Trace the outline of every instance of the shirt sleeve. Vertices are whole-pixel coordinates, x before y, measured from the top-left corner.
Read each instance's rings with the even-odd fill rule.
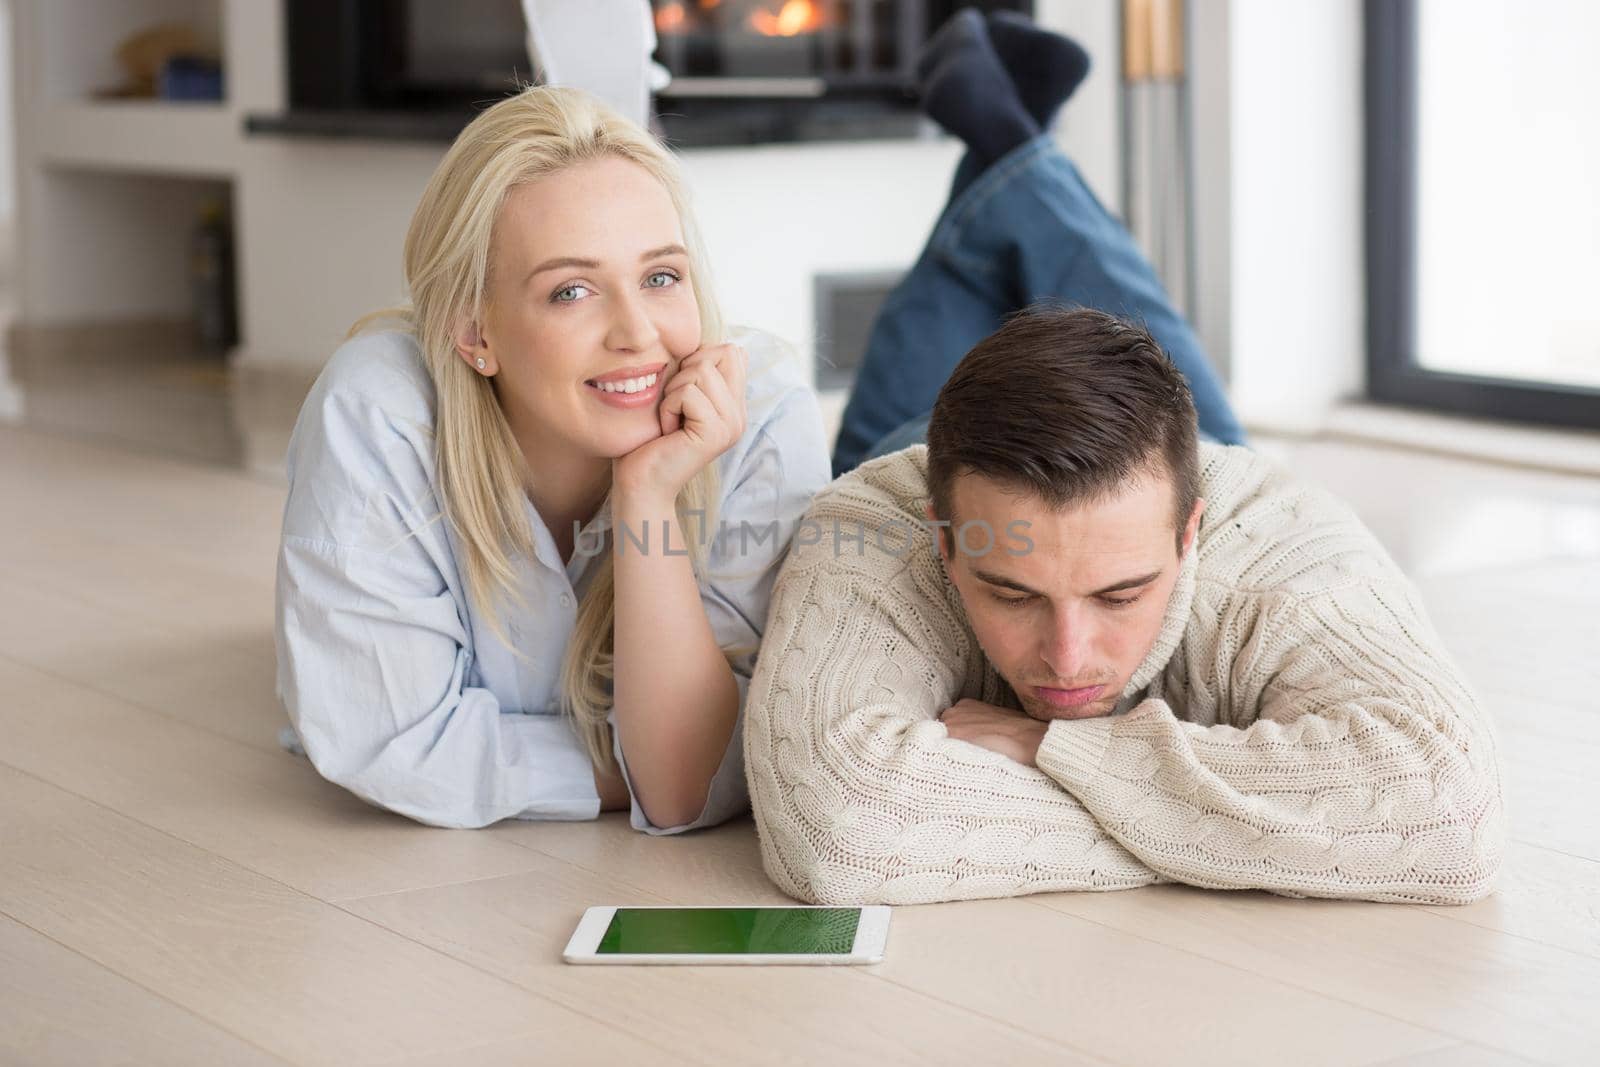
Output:
[[[431,826],[482,827],[502,819],[592,819],[600,804],[589,759],[564,717],[507,711],[489,690],[469,684],[473,656],[465,606],[419,449],[427,445],[376,405],[313,393],[291,446],[291,485],[277,569],[278,690],[305,752],[321,775],[370,802]]]
[[[1255,614],[1238,657],[1267,686],[1237,685],[1229,722],[1206,726],[1181,720],[1164,699],[1148,699],[1123,717],[1053,723],[1038,754],[1038,765],[1079,799],[1123,846],[1166,877],[1202,887],[1263,889],[1285,895],[1439,904],[1468,903],[1488,893],[1498,868],[1505,830],[1493,727],[1431,631],[1408,583],[1399,579],[1349,583],[1322,594],[1277,596]]]
[[[722,470],[723,481],[719,514],[706,527],[707,563],[700,587],[702,604],[718,646],[735,654],[731,659],[738,691],[739,711],[730,742],[709,789],[706,804],[696,819],[677,827],[657,827],[649,821],[635,797],[631,805],[631,826],[648,834],[674,833],[722,823],[748,808],[742,737],[746,704],[774,584],[795,529],[814,495],[829,481],[828,454],[817,400],[809,388],[793,383],[784,389],[759,423],[746,430],[747,443]],[[632,787],[619,741],[614,748],[632,796]],[[773,388],[770,374],[765,382],[752,382],[752,389]]]

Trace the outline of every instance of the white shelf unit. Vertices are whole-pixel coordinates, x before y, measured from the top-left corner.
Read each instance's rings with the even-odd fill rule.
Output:
[[[221,56],[224,50],[224,0],[14,0],[18,7],[24,7],[32,28],[27,41],[38,60],[36,90],[50,103],[95,100],[99,93],[119,87],[126,77],[115,56],[117,47],[132,34],[164,24],[182,24],[191,29],[202,46]],[[223,55],[225,79],[227,71],[226,59]]]
[[[238,120],[231,110],[219,104],[134,101],[51,103],[42,109],[33,147],[39,161],[48,165],[79,168],[129,170],[180,175],[231,177],[237,172]]]
[[[91,324],[170,322],[191,316],[191,239],[206,204],[233,205],[243,140],[237,98],[207,103],[101,96],[127,79],[115,56],[118,45],[132,34],[169,22],[188,25],[202,45],[222,58],[225,84],[232,73],[224,31],[233,0],[13,0],[16,65],[15,97],[19,186],[19,315],[24,340],[35,330]]]

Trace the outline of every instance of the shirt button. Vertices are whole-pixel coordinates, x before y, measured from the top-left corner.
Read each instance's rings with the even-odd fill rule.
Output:
[[[574,602],[570,594],[562,593],[559,598],[559,602],[563,608],[570,608]]]

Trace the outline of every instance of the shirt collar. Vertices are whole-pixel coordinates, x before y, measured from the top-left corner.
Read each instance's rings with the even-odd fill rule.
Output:
[[[553,536],[543,518],[531,501],[524,497],[525,513],[531,526],[536,559],[540,563],[554,571],[567,573],[569,580],[575,583],[587,568],[595,554],[585,555],[575,550],[570,562],[561,561]],[[597,538],[604,539],[612,526],[612,512],[611,495],[609,491],[595,514],[580,530],[575,545],[588,544],[592,546]]]

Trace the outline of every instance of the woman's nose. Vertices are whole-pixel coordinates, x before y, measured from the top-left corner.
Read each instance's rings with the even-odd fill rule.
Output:
[[[615,350],[626,351],[638,351],[653,347],[659,335],[654,324],[639,299],[627,295],[614,302],[612,317],[606,340],[607,346]]]

